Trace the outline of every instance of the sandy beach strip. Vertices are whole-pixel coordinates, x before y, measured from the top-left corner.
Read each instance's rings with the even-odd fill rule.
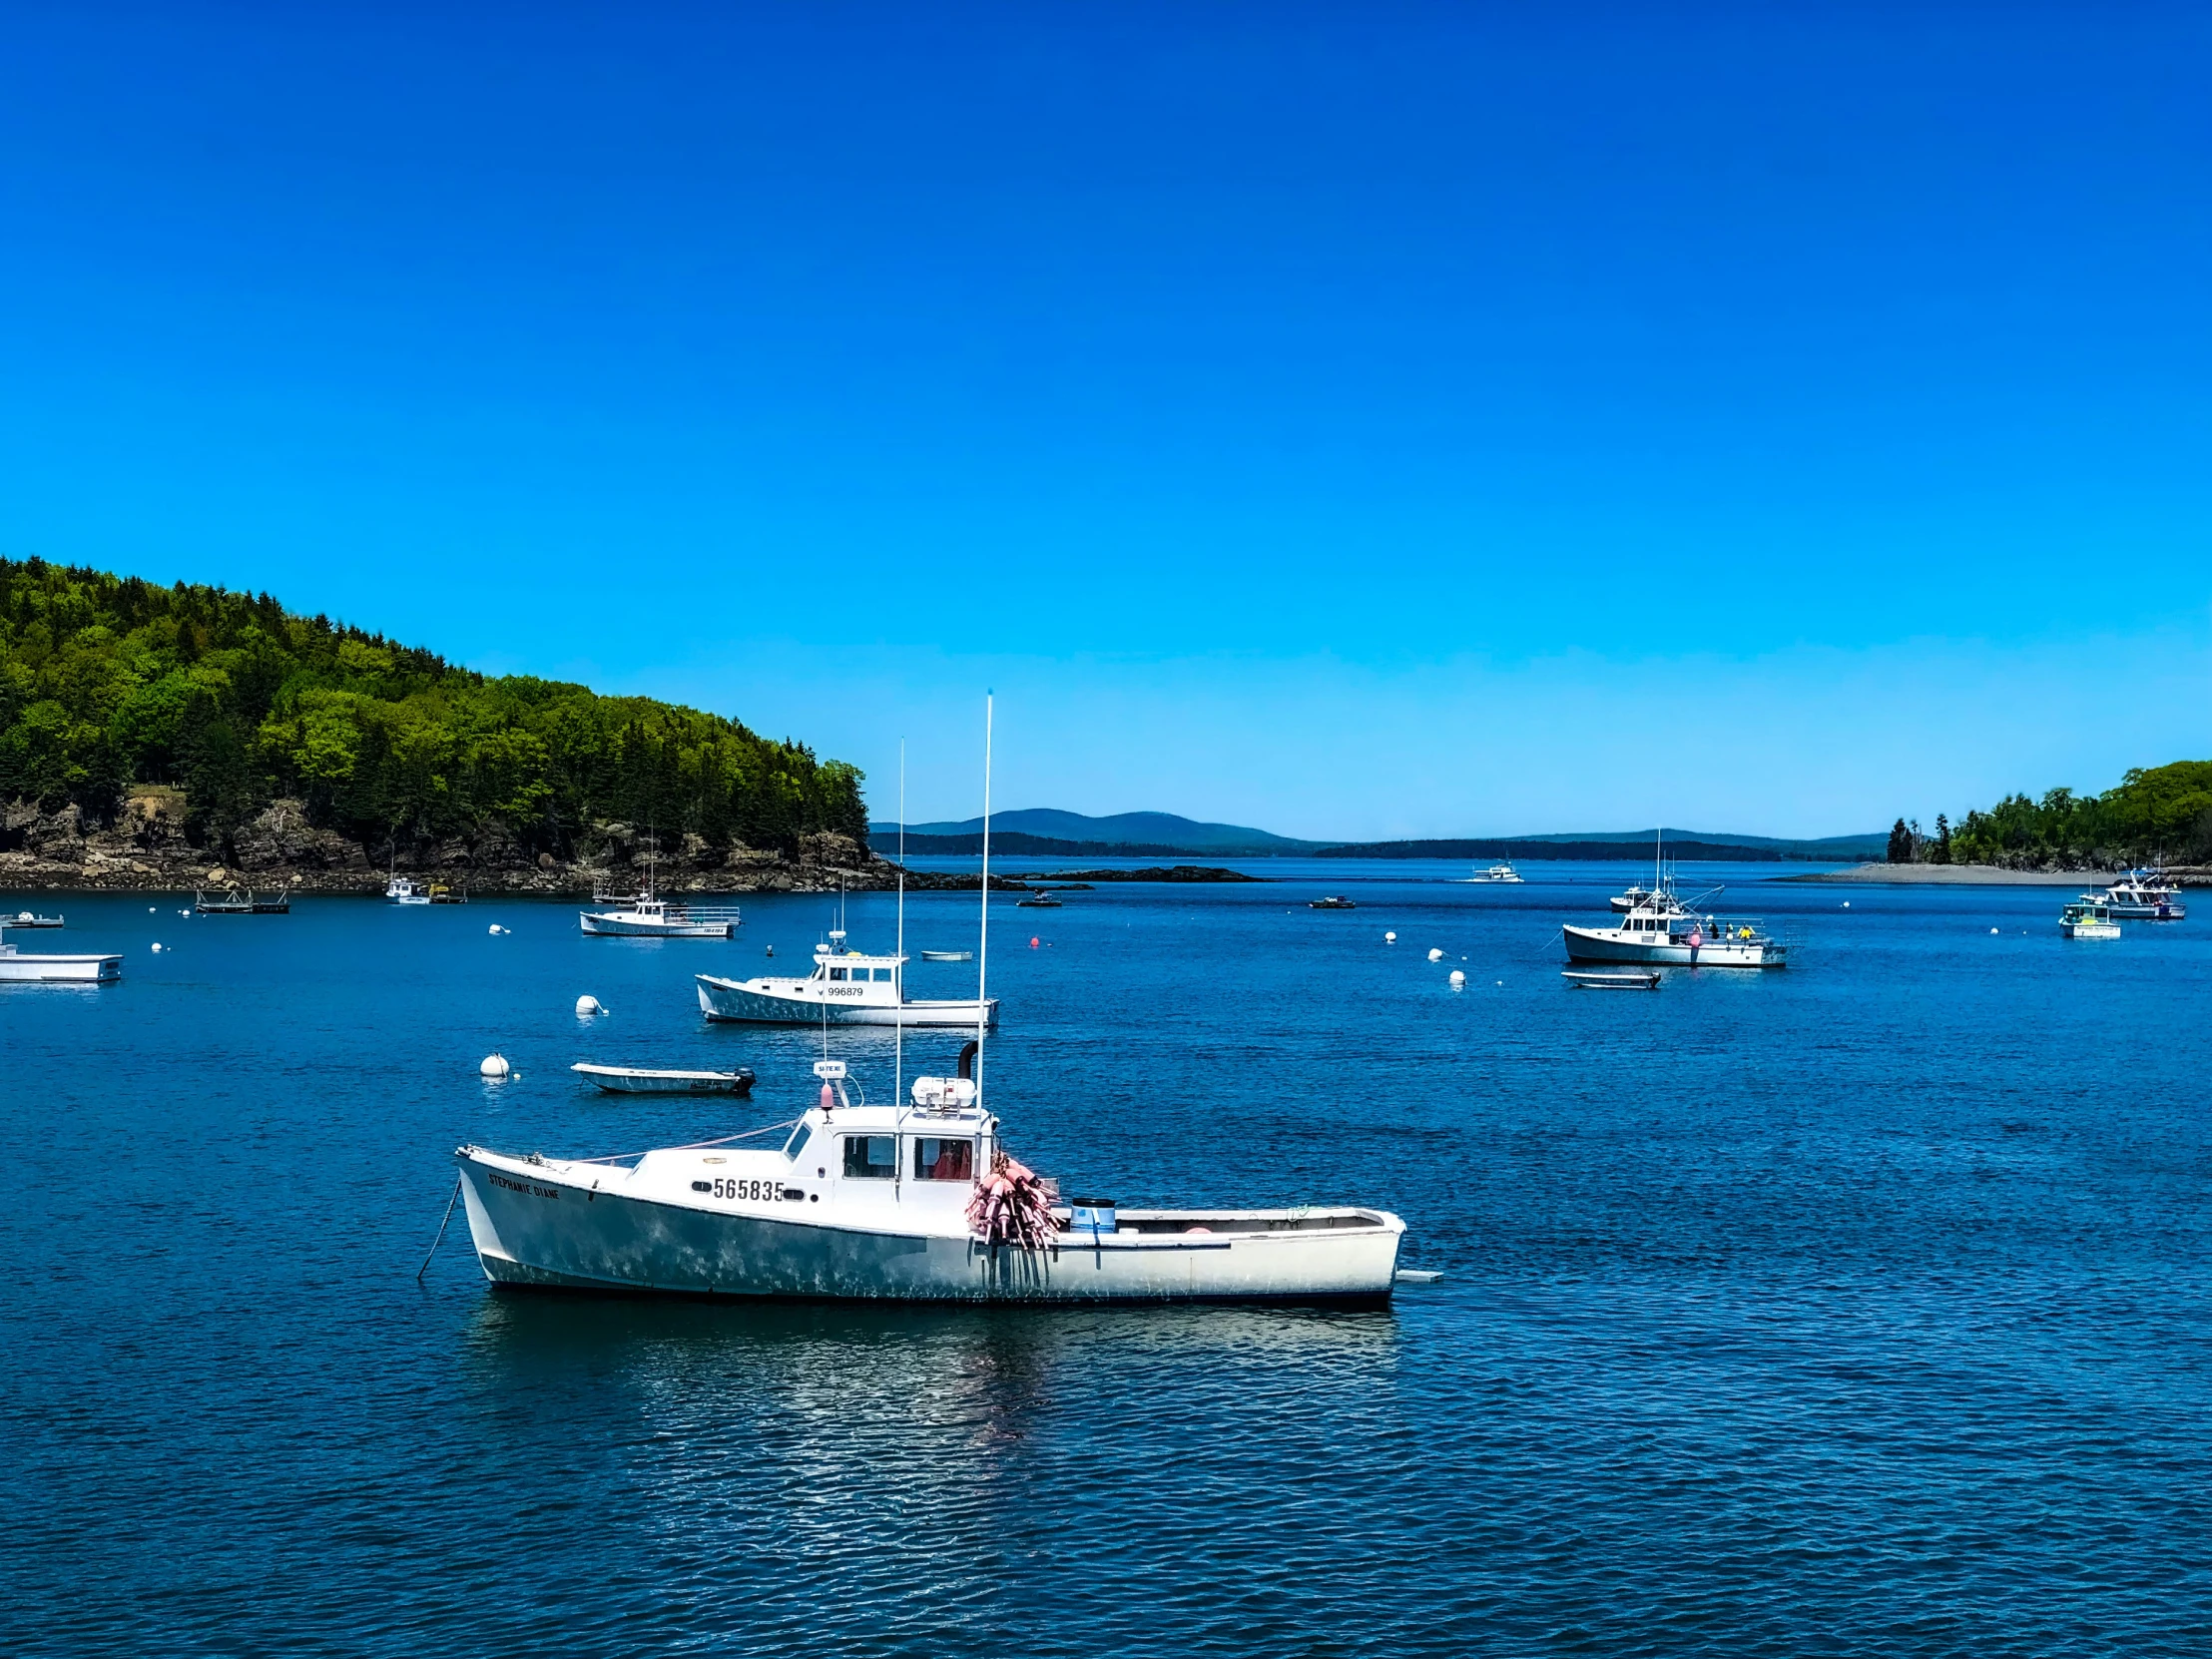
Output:
[[[2030,885],[2102,888],[2111,878],[2112,873],[2086,870],[2056,871],[2019,870],[2000,866],[1968,864],[1895,864],[1873,861],[1843,869],[1802,873],[1777,878],[1790,881],[1871,884],[1930,884]]]

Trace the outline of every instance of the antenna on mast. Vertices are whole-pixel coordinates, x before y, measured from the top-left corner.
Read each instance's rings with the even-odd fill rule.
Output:
[[[974,1078],[978,1111],[982,1109],[984,1039],[987,1025],[987,946],[991,750],[994,694],[986,691],[986,733],[983,790],[983,810],[980,918],[979,923],[977,1028]]]

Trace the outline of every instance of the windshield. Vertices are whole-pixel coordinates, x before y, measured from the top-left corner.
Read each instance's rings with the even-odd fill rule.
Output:
[[[783,1154],[788,1160],[797,1162],[802,1155],[811,1132],[810,1125],[803,1119],[794,1129],[783,1150]]]

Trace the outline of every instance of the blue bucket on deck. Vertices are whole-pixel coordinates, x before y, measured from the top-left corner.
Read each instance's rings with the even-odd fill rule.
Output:
[[[1110,1199],[1070,1199],[1070,1232],[1090,1232],[1109,1234],[1117,1232],[1115,1200]]]

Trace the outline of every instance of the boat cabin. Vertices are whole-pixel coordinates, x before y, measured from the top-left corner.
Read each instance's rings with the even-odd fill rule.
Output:
[[[830,1221],[884,1225],[959,1238],[968,1234],[967,1210],[978,1176],[988,1172],[995,1147],[996,1120],[975,1106],[973,1088],[966,1080],[916,1079],[915,1096],[945,1101],[941,1106],[851,1103],[842,1083],[825,1086],[826,1104],[809,1109],[780,1147],[751,1149],[723,1146],[658,1150],[642,1156],[632,1179],[647,1191],[657,1186],[680,1193],[685,1203]]]

